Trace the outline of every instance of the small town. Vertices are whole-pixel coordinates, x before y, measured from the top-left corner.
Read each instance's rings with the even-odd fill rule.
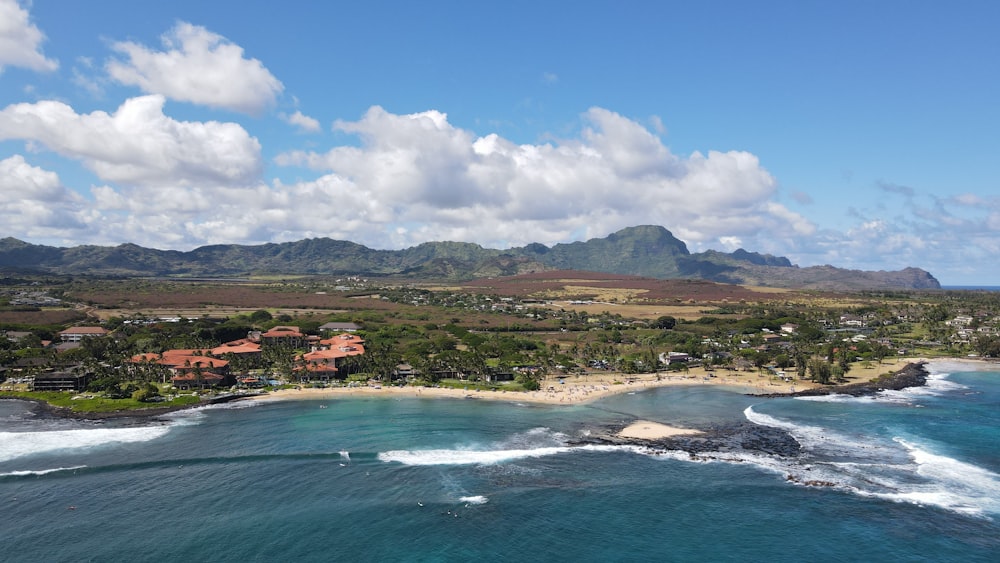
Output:
[[[296,316],[262,308],[224,316],[182,317],[164,309],[121,315],[103,307],[101,323],[73,322],[68,327],[5,322],[0,352],[0,393],[70,392],[87,399],[107,399],[138,406],[175,399],[296,387],[411,385],[531,391],[588,374],[614,375],[613,380],[624,383],[644,374],[690,373],[692,368],[753,373],[777,382],[831,384],[848,381],[853,371],[897,357],[991,358],[1000,355],[1000,309],[991,294],[917,293],[853,299],[860,304],[830,307],[814,297],[812,307],[795,309],[776,301],[729,303],[682,303],[677,316],[655,315],[663,306],[647,303],[638,309],[620,301],[503,296],[475,291],[432,290],[404,284],[379,286],[362,277],[288,285],[282,291],[337,299],[357,309],[324,314],[303,308]],[[29,287],[4,289],[8,319],[55,310],[76,312],[87,306],[70,292]],[[631,315],[613,312],[627,308]]]

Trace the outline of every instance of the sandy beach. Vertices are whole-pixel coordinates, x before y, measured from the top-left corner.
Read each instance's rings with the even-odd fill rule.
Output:
[[[702,367],[694,367],[685,372],[662,372],[658,374],[645,374],[629,375],[607,372],[597,372],[584,375],[572,375],[561,377],[550,375],[542,381],[540,390],[527,392],[442,388],[438,387],[364,385],[351,387],[285,389],[255,396],[254,400],[317,400],[356,396],[404,397],[442,397],[550,404],[580,404],[614,394],[639,392],[647,389],[672,386],[715,385],[732,387],[740,392],[752,394],[782,393],[799,391],[818,386],[811,381],[794,379],[794,372],[788,372],[793,380],[787,381],[753,371],[732,371],[721,369],[707,370]],[[849,382],[867,381],[879,375],[900,369],[909,363],[923,360],[918,358],[891,358],[879,364],[872,363],[869,367],[854,366],[848,374]]]

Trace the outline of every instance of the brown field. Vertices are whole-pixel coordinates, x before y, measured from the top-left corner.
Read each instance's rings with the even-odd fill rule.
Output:
[[[591,303],[582,304],[565,301],[556,301],[546,306],[548,308],[584,312],[592,316],[604,313],[621,315],[622,317],[646,320],[655,319],[661,316],[669,316],[685,320],[696,320],[705,316],[706,307],[697,305],[634,304],[612,303],[595,301]]]
[[[275,315],[331,317],[350,317],[363,322],[367,319],[389,324],[401,324],[419,322],[446,324],[460,316],[463,321],[476,326],[509,326],[528,323],[546,325],[519,317],[493,313],[445,310],[439,308],[395,303],[380,299],[378,294],[362,295],[332,291],[324,293],[304,285],[268,284],[257,285],[216,283],[137,282],[133,280],[122,282],[103,282],[97,286],[67,293],[70,298],[83,300],[90,304],[89,315],[103,319],[141,314],[149,317],[226,318],[263,309]]]
[[[0,311],[0,324],[50,325],[59,325],[68,323],[85,318],[85,314],[81,310],[63,309],[50,309],[52,310],[28,311]]]
[[[140,314],[153,317],[224,318],[264,309],[276,315],[284,314],[299,316],[312,314],[329,316],[359,309],[384,311],[393,305],[376,299],[357,300],[338,292],[321,293],[302,287],[278,285],[248,285],[244,284],[148,282],[127,281],[102,283],[98,288],[89,288],[67,293],[70,297],[90,304],[89,315],[103,319]]]
[[[553,271],[511,277],[475,280],[461,285],[465,290],[519,297],[532,297],[542,299],[567,299],[613,301],[636,301],[674,303],[686,302],[695,303],[755,302],[804,297],[797,292],[770,288],[753,288],[696,280],[665,280],[632,276],[586,272]]]
[[[363,295],[327,289],[329,280],[306,278],[300,280],[263,281],[228,283],[220,281],[128,280],[104,280],[66,290],[66,297],[88,304],[87,309],[31,312],[0,312],[0,322],[27,324],[65,324],[82,319],[83,313],[103,319],[138,314],[154,317],[225,318],[264,309],[276,315],[368,318],[391,324],[408,322],[449,323],[457,316],[476,326],[524,326],[547,327],[551,322],[526,320],[523,315],[449,311],[438,308],[396,303],[380,299],[378,294]],[[794,291],[781,289],[737,286],[697,280],[668,280],[589,272],[554,271],[519,276],[477,280],[446,285],[405,281],[406,285],[423,287],[427,289],[488,294],[544,301],[539,307],[585,312],[591,315],[606,313],[628,318],[651,319],[666,315],[685,320],[696,320],[728,305],[777,303],[783,306],[842,307],[852,302],[862,302],[856,295]]]
[[[126,317],[140,314],[149,317],[181,317],[189,319],[207,318],[216,319],[232,317],[243,314],[249,314],[264,308],[274,315],[286,314],[295,317],[314,315],[323,316],[329,316],[349,312],[343,309],[314,309],[274,308],[260,305],[252,307],[224,307],[208,306],[197,308],[146,308],[124,309],[98,309],[90,311],[91,316],[104,320],[114,317]]]
[[[161,283],[136,285],[104,286],[100,289],[77,291],[72,293],[72,297],[103,308],[139,309],[158,308],[196,309],[206,307],[260,308],[265,307],[304,308],[338,308],[348,299],[340,294],[321,294],[299,290],[282,291],[275,288],[240,285],[176,284]]]

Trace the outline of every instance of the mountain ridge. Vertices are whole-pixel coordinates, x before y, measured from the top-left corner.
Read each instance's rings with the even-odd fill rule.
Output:
[[[643,276],[662,279],[683,278],[702,279],[716,282],[789,288],[850,290],[871,289],[939,289],[941,284],[928,272],[914,267],[896,271],[861,271],[826,266],[798,267],[786,258],[739,249],[731,253],[712,250],[694,254],[666,228],[652,224],[624,228],[605,237],[548,246],[538,243],[503,250],[486,248],[474,243],[448,241],[423,243],[403,250],[376,250],[354,242],[321,237],[292,242],[255,245],[207,245],[188,251],[148,249],[131,243],[109,246],[84,245],[66,248],[31,244],[12,237],[0,239],[0,268],[37,271],[54,274],[113,276],[242,276],[260,274],[356,275],[425,278],[468,279],[514,275],[550,270],[579,270]]]

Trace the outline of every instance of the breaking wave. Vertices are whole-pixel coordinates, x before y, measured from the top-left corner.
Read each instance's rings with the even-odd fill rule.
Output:
[[[26,470],[12,471],[4,473],[0,473],[0,478],[9,477],[21,477],[40,476],[55,473],[68,472],[86,468],[88,466],[82,465],[79,466],[63,467],[40,470]]]
[[[635,449],[629,446],[582,445],[584,446],[566,446],[503,450],[473,450],[451,449],[416,450],[397,450],[378,453],[378,459],[384,462],[395,462],[407,465],[485,465],[501,463],[521,459],[536,458],[581,451],[622,451]]]
[[[795,397],[796,400],[819,402],[842,403],[867,403],[880,402],[913,405],[914,401],[924,397],[937,396],[950,392],[968,389],[967,386],[948,380],[950,372],[928,369],[928,373],[925,386],[911,387],[899,390],[887,390],[878,392],[872,396],[863,396],[857,397],[844,394],[835,394],[815,396],[805,396]]]
[[[891,442],[872,436],[863,435],[851,436],[820,427],[799,424],[756,412],[749,406],[744,413],[750,422],[787,430],[803,447],[803,456],[793,459],[775,457],[741,456],[740,461],[748,461],[767,469],[785,474],[788,481],[807,485],[835,487],[863,496],[936,507],[964,514],[983,517],[1000,513],[1000,476],[980,467],[929,451],[927,447],[919,447],[899,437],[893,437]]]
[[[624,451],[636,448],[629,446],[605,445],[587,445],[573,446],[567,444],[569,437],[563,433],[551,431],[549,428],[539,427],[512,436],[483,448],[472,447],[449,449],[407,450],[395,450],[378,453],[378,459],[384,462],[394,462],[406,465],[492,465],[522,459],[537,458],[582,451]]]
[[[58,451],[78,450],[111,444],[119,444],[150,441],[166,434],[171,428],[167,425],[119,428],[94,428],[29,432],[0,432],[0,463],[27,456]]]

